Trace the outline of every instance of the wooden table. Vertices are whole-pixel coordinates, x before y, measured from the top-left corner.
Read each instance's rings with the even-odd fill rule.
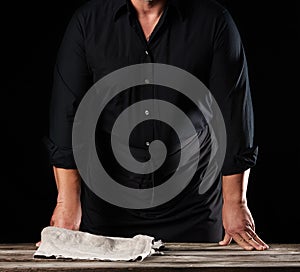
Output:
[[[58,271],[62,272],[67,271],[75,271],[79,272],[84,271],[107,271],[111,272],[124,271],[154,272],[161,271],[165,272],[182,271],[207,271],[212,272],[231,271],[235,272],[242,271],[300,271],[300,244],[271,244],[269,250],[260,252],[256,251],[244,251],[234,244],[227,247],[221,247],[215,244],[211,244],[165,243],[164,255],[160,256],[152,256],[147,258],[142,262],[110,262],[88,261],[57,260],[49,259],[33,259],[33,254],[36,248],[33,244],[10,244],[0,245],[0,271],[28,271],[32,272],[37,271]]]

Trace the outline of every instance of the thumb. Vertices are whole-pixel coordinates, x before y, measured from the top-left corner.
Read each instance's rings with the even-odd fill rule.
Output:
[[[230,244],[232,240],[232,237],[226,232],[224,237],[222,241],[219,242],[219,245],[225,246]]]

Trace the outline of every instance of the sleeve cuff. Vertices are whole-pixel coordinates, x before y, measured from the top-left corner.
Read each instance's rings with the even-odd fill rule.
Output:
[[[44,143],[48,151],[49,158],[50,164],[54,166],[59,168],[70,169],[77,169],[76,163],[75,162],[73,153],[72,148],[60,147],[54,144],[48,137],[44,137],[43,139],[43,143]]]
[[[254,146],[254,147],[249,148],[238,154],[237,155],[226,158],[222,169],[222,175],[226,176],[227,175],[231,175],[241,173],[252,167],[256,165],[257,158],[258,152],[258,146]]]

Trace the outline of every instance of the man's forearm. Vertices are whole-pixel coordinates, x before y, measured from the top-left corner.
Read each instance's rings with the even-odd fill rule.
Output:
[[[53,167],[56,183],[58,191],[57,203],[50,221],[51,226],[59,227],[74,230],[79,230],[81,221],[81,203],[80,199],[81,189],[81,179],[78,170],[72,169],[65,169]]]
[[[78,201],[80,200],[81,186],[81,178],[77,169],[66,169],[58,168],[54,166],[53,169],[56,183],[58,192],[57,202],[59,203],[64,202],[71,202]]]
[[[247,206],[247,199],[246,197],[248,181],[250,170],[249,169],[243,173],[227,176],[223,176],[223,198],[224,200],[222,212],[223,225],[225,230],[225,234],[224,238],[220,243],[220,245],[229,245],[233,238],[243,249],[250,250],[254,249],[259,250],[264,250],[268,248],[268,245],[259,238],[255,231],[255,224],[252,216],[250,211]]]
[[[223,196],[224,202],[225,202],[246,203],[247,199],[246,200],[246,195],[250,170],[249,168],[248,170],[243,173],[226,176],[223,176],[222,188],[223,192]]]

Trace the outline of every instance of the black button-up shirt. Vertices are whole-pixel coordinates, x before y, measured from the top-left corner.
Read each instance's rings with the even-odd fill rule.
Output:
[[[59,51],[54,71],[54,80],[50,114],[50,131],[47,141],[51,163],[59,168],[76,168],[72,150],[72,127],[76,110],[82,98],[92,85],[104,76],[119,68],[138,63],[162,63],[176,66],[189,72],[201,80],[209,89],[218,103],[225,121],[227,136],[227,149],[223,168],[210,190],[203,195],[198,195],[198,188],[205,169],[205,163],[200,167],[189,185],[174,199],[160,206],[145,210],[134,210],[117,207],[106,202],[98,197],[83,183],[82,198],[82,208],[83,212],[81,230],[107,235],[131,236],[137,233],[145,233],[169,241],[218,241],[222,234],[221,205],[221,176],[239,173],[255,165],[257,149],[253,144],[253,116],[246,60],[241,40],[236,26],[227,10],[212,0],[195,0],[189,1],[169,0],[164,11],[149,40],[146,40],[132,4],[125,0],[92,0],[78,9],[74,14],[68,26]],[[148,145],[155,139],[160,139],[167,145],[168,155],[162,167],[153,173],[142,175],[129,172],[118,164],[112,153],[110,145],[110,134],[113,124],[121,111],[136,102],[150,98],[164,100],[174,104],[195,120],[198,113],[194,106],[180,93],[162,86],[149,85],[130,88],[110,101],[98,121],[96,133],[98,155],[109,174],[120,183],[133,188],[147,188],[163,183],[172,173],[178,162],[175,151],[178,144],[178,139],[172,128],[159,121],[150,120],[139,125],[132,133],[129,144],[133,155],[141,162],[149,159]],[[204,119],[199,115],[199,127],[205,126]],[[151,114],[152,109],[148,108],[146,114]]]

